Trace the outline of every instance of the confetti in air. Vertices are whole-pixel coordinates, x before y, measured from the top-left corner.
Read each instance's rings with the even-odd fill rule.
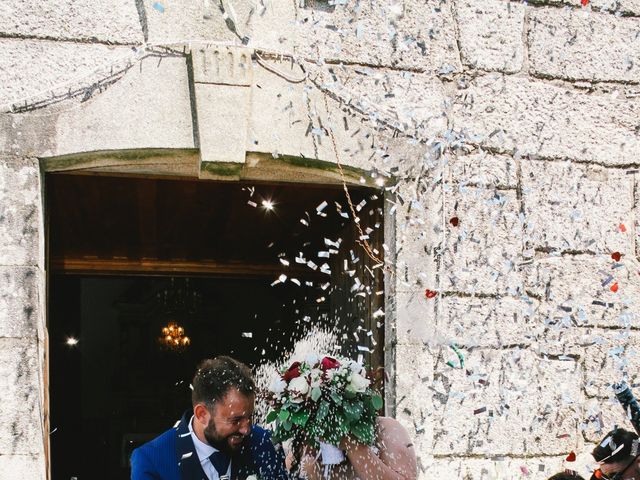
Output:
[[[190,182],[225,177],[243,186],[238,204],[202,201],[204,206],[254,216],[243,226],[260,240],[261,256],[249,265],[250,249],[225,228],[207,230],[205,258],[179,251],[173,259],[236,278],[261,278],[278,314],[262,319],[266,307],[247,288],[245,304],[265,307],[250,324],[238,324],[230,337],[255,364],[258,388],[281,366],[317,352],[346,349],[380,366],[393,413],[407,425],[412,442],[419,446],[419,473],[444,478],[541,478],[565,462],[587,474],[586,456],[605,431],[616,424],[628,425],[627,414],[612,403],[611,383],[624,378],[637,385],[640,270],[638,259],[637,165],[640,62],[637,45],[640,8],[636,0],[504,2],[493,0],[403,2],[315,1],[273,2],[201,1],[196,7],[154,0],[139,3],[143,26],[125,35],[116,14],[108,36],[98,30],[77,35],[110,45],[98,69],[70,82],[53,83],[67,71],[91,70],[94,59],[78,48],[75,69],[47,53],[35,97],[22,93],[29,86],[7,81],[7,163],[0,175],[3,185],[41,185],[36,166],[13,168],[14,156],[34,157],[154,146],[164,133],[167,145],[192,150],[199,166]],[[239,160],[205,163],[206,129],[215,132],[221,157],[237,133],[242,131]],[[82,328],[82,342],[70,335],[58,347],[71,357],[87,349],[91,339]],[[244,58],[233,72],[196,70],[212,59]],[[23,228],[26,240],[6,234],[8,258],[33,243]],[[56,119],[45,129],[58,137],[21,145],[49,117]],[[6,39],[7,47],[28,38],[57,38],[59,33],[36,31]],[[246,104],[210,104],[203,91],[246,100]],[[298,182],[300,196],[288,203],[279,189],[287,182]],[[40,190],[20,197],[18,213],[39,202]],[[106,113],[117,115],[96,134],[95,118]],[[162,219],[147,218],[139,230],[161,230]],[[122,99],[130,99],[131,117],[121,122]],[[258,395],[257,418],[263,422],[267,407]],[[193,79],[214,71],[222,76],[214,82]],[[86,20],[71,18],[69,36]],[[127,138],[129,124],[137,125],[135,139]],[[86,139],[75,140],[73,131],[89,132]],[[214,258],[227,248],[235,258]],[[311,195],[328,185],[333,194]],[[183,125],[202,130],[181,135]],[[248,81],[234,77],[246,68]],[[103,168],[123,174],[115,164]]]

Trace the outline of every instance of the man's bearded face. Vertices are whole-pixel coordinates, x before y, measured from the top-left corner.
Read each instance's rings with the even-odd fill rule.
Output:
[[[235,389],[231,389],[225,396],[213,406],[210,420],[207,426],[204,430],[204,436],[208,443],[215,448],[225,453],[232,454],[240,449],[244,441],[249,435],[251,431],[255,397],[254,395],[246,396]]]

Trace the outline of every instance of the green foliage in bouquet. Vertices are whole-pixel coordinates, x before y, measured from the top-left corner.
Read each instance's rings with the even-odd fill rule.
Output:
[[[274,440],[283,441],[296,436],[313,445],[319,440],[337,446],[344,436],[351,435],[363,444],[372,445],[375,439],[375,419],[383,404],[381,396],[371,389],[363,365],[349,359],[325,356],[316,358],[308,358],[302,362],[295,362],[274,379],[270,387],[272,408],[266,419],[268,423],[275,422]]]

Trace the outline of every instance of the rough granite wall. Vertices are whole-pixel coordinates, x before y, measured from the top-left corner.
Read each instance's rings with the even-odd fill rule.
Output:
[[[67,1],[5,0],[0,3],[0,275],[0,479],[46,479],[44,238],[41,187],[42,169],[74,166],[64,155],[88,152],[151,149],[167,152],[199,149],[201,177],[247,176],[269,162],[275,179],[286,167],[282,155],[336,162],[331,136],[335,137],[341,163],[387,179],[387,361],[396,393],[391,406],[415,439],[423,478],[545,478],[564,466],[588,476],[590,444],[625,416],[611,396],[610,383],[624,377],[639,384],[637,301],[640,297],[637,216],[640,127],[640,0],[536,0],[529,3],[500,0],[309,1],[297,0],[143,0]],[[460,368],[452,343],[464,354],[464,368]],[[252,153],[267,153],[274,159],[265,163]],[[564,461],[571,451],[577,452],[577,462]],[[117,170],[118,160],[103,160]]]

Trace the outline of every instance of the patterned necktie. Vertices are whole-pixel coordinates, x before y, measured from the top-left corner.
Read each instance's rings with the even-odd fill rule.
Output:
[[[230,458],[227,454],[217,451],[208,457],[220,477],[226,475],[229,467],[230,462]]]

